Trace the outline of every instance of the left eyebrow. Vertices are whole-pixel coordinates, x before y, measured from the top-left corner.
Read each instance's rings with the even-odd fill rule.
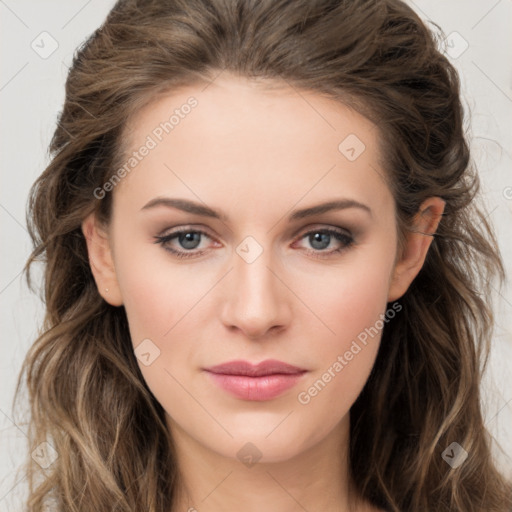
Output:
[[[294,211],[289,217],[289,222],[324,213],[334,210],[339,210],[351,208],[357,208],[363,210],[372,217],[372,211],[370,207],[355,200],[349,199],[342,199],[331,201],[303,209]]]

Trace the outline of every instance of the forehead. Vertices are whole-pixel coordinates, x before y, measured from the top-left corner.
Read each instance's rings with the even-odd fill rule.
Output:
[[[326,136],[335,144],[343,134],[350,130],[361,139],[365,139],[366,145],[375,148],[378,131],[373,123],[343,103],[316,92],[301,90],[283,81],[271,80],[252,80],[227,74],[223,74],[210,83],[202,83],[178,88],[166,94],[160,94],[130,118],[126,132],[131,142],[142,141],[146,135],[162,128],[164,133],[156,133],[156,137],[172,134],[170,138],[177,139],[190,123],[194,125],[195,137],[189,138],[193,144],[196,139],[229,137],[233,139],[250,131],[256,137],[282,129],[281,140],[289,134],[305,138],[312,144]],[[267,142],[277,142],[269,136]],[[201,125],[205,130],[196,131]]]
[[[130,119],[126,132],[126,138],[129,148],[125,160],[145,146],[150,147],[142,158],[138,155],[136,165],[120,186],[147,199],[159,192],[178,187],[186,193],[208,191],[225,200],[226,193],[234,199],[248,189],[263,196],[271,196],[271,189],[283,191],[296,201],[309,190],[313,193],[344,188],[356,194],[385,186],[380,168],[379,131],[373,123],[342,103],[313,92],[299,90],[283,82],[255,81],[229,76],[221,76],[212,83],[183,87],[148,104]]]

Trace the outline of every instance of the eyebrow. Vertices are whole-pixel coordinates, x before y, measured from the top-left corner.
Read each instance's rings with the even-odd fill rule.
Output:
[[[203,204],[185,199],[180,199],[165,197],[156,197],[141,208],[141,211],[163,206],[169,208],[174,208],[189,213],[221,220],[227,223],[228,219],[226,214],[220,211],[217,211]],[[372,212],[371,208],[364,204],[352,199],[341,199],[330,201],[306,208],[294,211],[288,218],[289,222],[324,213],[335,210],[340,210],[352,208],[356,208],[364,211],[372,217]]]

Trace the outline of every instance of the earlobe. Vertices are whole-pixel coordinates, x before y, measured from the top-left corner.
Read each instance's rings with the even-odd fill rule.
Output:
[[[418,211],[414,219],[412,229],[406,236],[405,246],[400,258],[396,263],[390,283],[388,295],[388,303],[396,300],[403,296],[416,276],[420,271],[424,263],[428,250],[440,223],[444,209],[445,201],[438,197],[431,197],[423,202]]]
[[[115,270],[114,262],[107,232],[98,222],[95,214],[91,213],[82,223],[82,231],[86,240],[90,267],[95,280],[98,291],[105,301],[114,306],[119,306],[123,304]]]

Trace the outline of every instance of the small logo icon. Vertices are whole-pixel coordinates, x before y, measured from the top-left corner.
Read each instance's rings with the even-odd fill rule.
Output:
[[[350,134],[339,144],[338,149],[347,159],[352,162],[354,161],[365,151],[366,147],[364,143],[354,134]]]
[[[237,457],[246,467],[250,468],[254,466],[262,457],[262,453],[253,443],[247,442],[237,453]]]
[[[455,469],[464,463],[468,456],[468,454],[464,448],[456,442],[452,442],[442,453],[442,457],[451,467]]]
[[[450,58],[455,59],[459,58],[468,48],[469,44],[459,32],[453,31],[447,36],[446,43],[446,48],[445,52]]]
[[[247,236],[237,247],[236,250],[237,254],[249,264],[253,262],[262,254],[263,250],[262,246],[251,236]]]
[[[153,343],[150,339],[145,339],[135,348],[134,352],[138,360],[145,366],[150,366],[160,355],[160,350],[157,345]]]
[[[44,469],[46,469],[52,465],[58,457],[57,451],[47,442],[42,442],[32,451],[31,455],[34,461],[40,465]]]
[[[56,51],[59,46],[58,42],[53,37],[52,35],[45,31],[42,31],[31,43],[31,48],[43,59],[47,59]]]

